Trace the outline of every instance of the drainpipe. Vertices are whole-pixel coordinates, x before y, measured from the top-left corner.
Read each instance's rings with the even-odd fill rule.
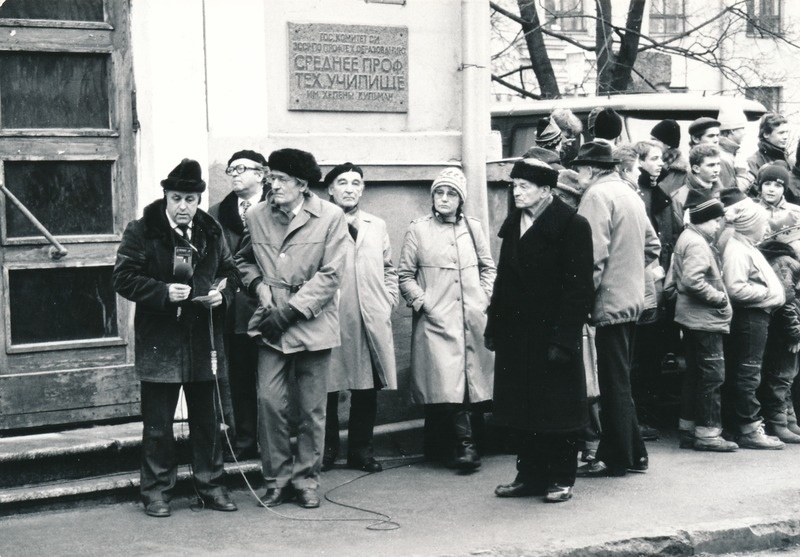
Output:
[[[480,219],[485,232],[489,232],[488,202],[486,173],[487,143],[490,131],[490,115],[489,100],[490,64],[489,45],[490,38],[489,5],[485,0],[461,0],[462,30],[462,168],[467,179],[468,189],[468,199],[466,205],[467,214]]]

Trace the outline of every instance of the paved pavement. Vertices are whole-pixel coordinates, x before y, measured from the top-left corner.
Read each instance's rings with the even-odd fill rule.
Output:
[[[410,457],[384,461],[393,468],[368,476],[341,467],[324,474],[321,489],[333,501],[386,514],[394,524],[377,522],[379,517],[324,500],[320,509],[304,510],[291,503],[276,508],[277,514],[258,507],[245,489],[233,493],[241,511],[232,514],[192,509],[190,499],[177,500],[170,519],[155,519],[145,516],[139,503],[123,503],[0,518],[0,556],[81,555],[209,555],[348,556],[469,555],[494,556],[549,555],[691,555],[757,551],[769,548],[794,547],[800,542],[800,446],[790,446],[782,451],[741,451],[730,454],[703,453],[678,449],[675,437],[647,444],[651,455],[650,471],[621,478],[578,479],[573,500],[562,504],[544,504],[540,498],[500,499],[493,495],[493,488],[514,478],[514,456],[496,455],[485,458],[480,472],[464,476]]]

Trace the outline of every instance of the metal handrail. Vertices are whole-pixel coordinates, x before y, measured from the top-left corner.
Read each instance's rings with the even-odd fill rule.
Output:
[[[33,214],[5,185],[1,180],[0,183],[0,190],[44,236],[51,244],[49,252],[50,257],[55,260],[61,259],[67,255],[68,251]]]

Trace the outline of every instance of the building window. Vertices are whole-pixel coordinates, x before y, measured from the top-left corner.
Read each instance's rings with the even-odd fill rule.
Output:
[[[747,0],[746,4],[747,8],[747,35],[754,37],[767,37],[771,35],[782,35],[781,22],[781,0]]]
[[[673,35],[681,33],[685,31],[685,23],[686,19],[685,6],[685,0],[652,0],[650,12],[650,33],[656,35]]]
[[[782,87],[747,87],[745,90],[745,98],[755,100],[763,104],[768,111],[779,113],[781,112],[781,105]]]
[[[561,31],[572,32],[582,32],[586,30],[586,26],[584,18],[583,0],[544,0],[545,22],[552,28],[560,28]]]

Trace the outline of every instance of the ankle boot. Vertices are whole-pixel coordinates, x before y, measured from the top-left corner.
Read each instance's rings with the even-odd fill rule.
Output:
[[[477,468],[481,465],[480,458],[472,436],[472,431],[469,412],[465,411],[458,411],[454,413],[455,451],[454,466],[460,470],[473,470]]]
[[[765,429],[767,434],[776,437],[785,443],[791,443],[796,444],[800,443],[800,435],[797,434],[789,430],[787,426],[772,424],[768,424]]]

